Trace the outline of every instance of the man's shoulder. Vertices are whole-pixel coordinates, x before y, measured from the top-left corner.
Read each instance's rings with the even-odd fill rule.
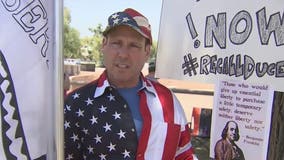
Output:
[[[156,90],[159,89],[157,90],[171,91],[169,88],[162,84],[157,81],[149,79],[147,80],[150,81],[153,86]]]
[[[74,96],[79,95],[77,96],[81,95],[81,97],[84,93],[84,95],[88,95],[95,92],[97,85],[97,80],[96,80],[94,81],[93,81],[80,87],[75,89],[68,93],[68,95],[66,97],[65,101],[66,101],[71,98],[72,100]]]

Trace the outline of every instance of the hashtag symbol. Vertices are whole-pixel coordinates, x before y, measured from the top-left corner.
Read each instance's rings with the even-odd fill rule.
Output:
[[[184,70],[184,75],[188,74],[191,78],[193,72],[194,76],[195,74],[196,76],[197,72],[196,70],[199,66],[197,62],[197,58],[192,58],[191,54],[187,54],[189,55],[185,55],[184,58],[184,63],[182,65],[182,69],[184,69],[183,72]]]

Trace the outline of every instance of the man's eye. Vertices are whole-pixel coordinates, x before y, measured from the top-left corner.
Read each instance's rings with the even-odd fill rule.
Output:
[[[120,45],[120,43],[118,42],[111,42],[111,46],[115,47],[119,47]]]
[[[137,44],[131,44],[131,47],[136,48],[141,48],[141,46]]]

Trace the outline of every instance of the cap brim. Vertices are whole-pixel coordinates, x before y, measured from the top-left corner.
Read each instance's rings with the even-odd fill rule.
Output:
[[[131,28],[140,34],[147,39],[151,41],[150,38],[151,37],[149,37],[143,33],[140,29],[132,25],[126,24],[122,24],[124,23],[116,25],[110,27],[109,25],[103,32],[104,37],[105,36],[112,30],[117,27],[122,26],[127,26]]]

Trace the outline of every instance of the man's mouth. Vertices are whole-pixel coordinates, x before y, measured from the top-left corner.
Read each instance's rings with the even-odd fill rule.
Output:
[[[124,69],[129,68],[129,66],[125,64],[116,64],[116,67]]]

